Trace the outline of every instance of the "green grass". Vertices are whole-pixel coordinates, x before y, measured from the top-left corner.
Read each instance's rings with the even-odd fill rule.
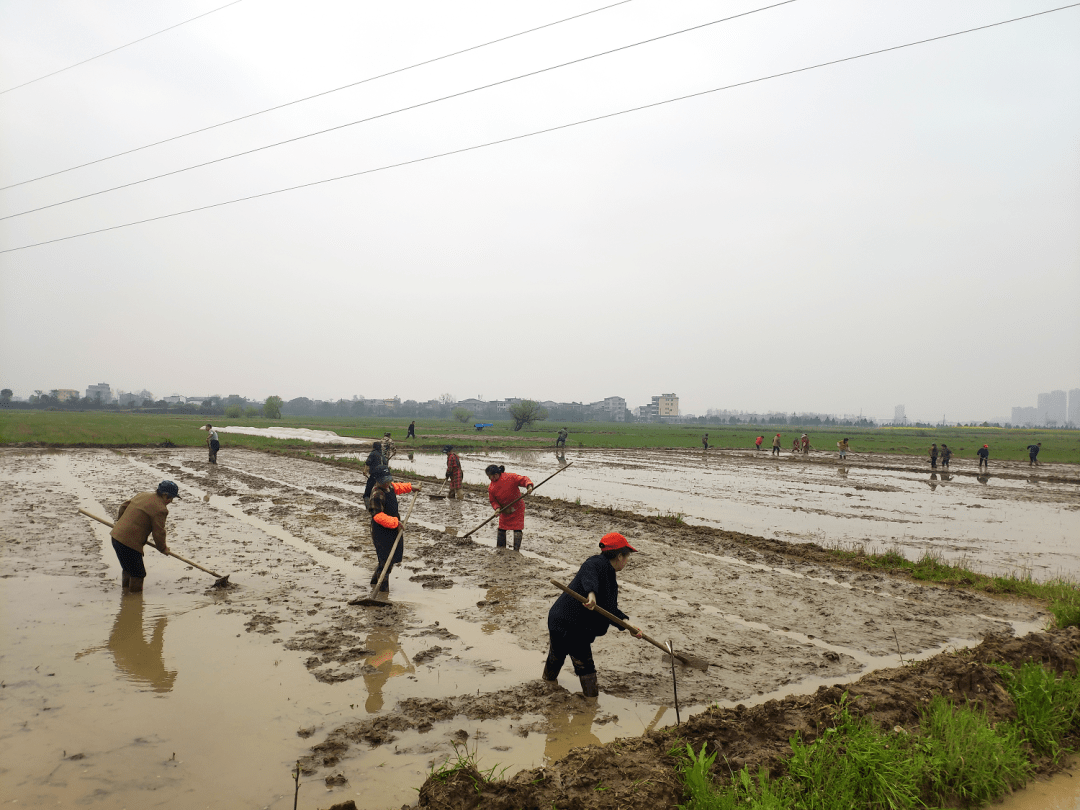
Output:
[[[857,568],[882,570],[891,574],[904,573],[917,580],[984,591],[990,593],[1017,596],[1039,600],[1046,603],[1057,627],[1080,625],[1080,588],[1075,581],[1060,578],[1041,583],[1033,580],[1029,570],[1009,575],[986,575],[969,570],[961,564],[948,563],[938,552],[926,552],[917,561],[908,560],[898,549],[888,549],[881,553],[870,553],[865,545],[853,546],[836,546],[824,549],[839,561]]]
[[[982,806],[1023,785],[1034,771],[1024,748],[1033,733],[1022,722],[991,725],[983,711],[970,705],[956,705],[938,695],[921,711],[919,725],[915,730],[877,728],[868,717],[852,717],[844,697],[831,726],[807,744],[797,735],[790,740],[791,750],[779,776],[773,778],[763,767],[754,778],[747,767],[730,774],[730,780],[719,784],[713,775],[716,756],[694,751],[691,746],[675,751],[685,786],[686,803],[678,806],[683,810],[826,810],[855,807],[871,810],[903,810],[926,807]],[[1043,712],[1032,721],[1040,734],[1053,738],[1060,749],[1071,727],[1047,722]],[[1073,706],[1071,685],[1052,692],[1059,706]],[[1046,672],[1050,683],[1063,681]]]
[[[449,442],[463,448],[482,448],[554,446],[556,433],[563,425],[570,431],[567,448],[670,448],[701,449],[701,435],[708,431],[713,448],[752,450],[755,436],[765,436],[761,456],[770,455],[772,436],[781,431],[785,455],[795,436],[808,431],[814,448],[835,453],[837,440],[851,438],[851,458],[856,461],[863,452],[925,456],[930,443],[948,443],[957,454],[956,460],[973,459],[976,449],[986,442],[991,448],[990,462],[1005,459],[1027,461],[1026,445],[1043,441],[1042,461],[1080,464],[1080,431],[979,428],[865,428],[822,426],[739,426],[698,423],[664,424],[547,421],[515,433],[509,420],[493,420],[493,426],[479,433],[472,428],[473,418],[466,425],[453,420],[417,420],[418,439],[404,442],[409,417],[324,418],[290,417],[278,419],[209,417],[219,425],[306,427],[358,438],[378,437],[389,430],[398,445],[432,449]],[[58,446],[87,445],[156,445],[168,441],[180,446],[202,445],[206,435],[196,430],[209,419],[205,416],[145,414],[103,411],[74,412],[0,409],[0,444],[30,442]],[[309,446],[305,442],[278,440],[223,434],[224,444],[256,448]]]

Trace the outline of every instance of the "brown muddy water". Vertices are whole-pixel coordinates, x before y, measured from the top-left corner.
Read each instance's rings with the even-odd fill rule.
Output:
[[[573,746],[604,742],[675,722],[670,665],[655,648],[613,631],[595,644],[602,696],[587,702],[568,667],[554,689],[538,680],[546,645],[545,612],[557,593],[547,578],[568,581],[605,531],[621,530],[640,551],[621,575],[620,606],[649,633],[712,662],[708,672],[678,669],[682,716],[711,704],[747,704],[849,681],[870,670],[972,644],[990,631],[1021,634],[1041,628],[1046,618],[1024,604],[801,562],[712,533],[627,515],[611,516],[540,498],[529,506],[523,554],[495,552],[493,523],[467,541],[440,532],[443,526],[473,527],[492,513],[484,495],[470,491],[464,503],[417,498],[403,565],[393,572],[389,608],[363,608],[347,602],[368,593],[373,559],[358,473],[313,462],[226,449],[212,467],[201,450],[0,452],[0,616],[5,644],[0,654],[1,770],[5,801],[21,806],[287,808],[293,802],[292,768],[301,760],[300,808],[323,808],[347,799],[374,810],[411,804],[429,769],[465,745],[484,767],[508,774],[560,758]],[[780,462],[640,452],[585,456],[537,493],[651,515],[682,512],[689,522],[781,539],[943,545],[988,565],[1075,573],[1080,567],[1062,539],[1076,533],[1077,488],[1049,482],[956,480],[932,490],[915,472]],[[123,596],[107,528],[76,514],[79,507],[112,520],[120,502],[166,477],[178,482],[184,499],[170,507],[170,547],[233,581],[227,590],[212,589],[214,578],[148,550],[146,593]],[[538,480],[559,467],[554,454],[464,457],[467,482],[479,484],[481,467],[495,460]],[[441,474],[441,456],[414,456],[418,472]]]

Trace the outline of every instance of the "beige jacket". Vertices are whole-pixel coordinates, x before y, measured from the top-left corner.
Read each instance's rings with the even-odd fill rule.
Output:
[[[126,546],[143,553],[143,546],[148,542],[147,538],[152,534],[156,548],[163,553],[168,553],[165,522],[169,512],[163,498],[155,493],[149,492],[142,492],[121,504],[111,537]]]

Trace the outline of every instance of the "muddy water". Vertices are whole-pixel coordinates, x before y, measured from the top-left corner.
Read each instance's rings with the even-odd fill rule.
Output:
[[[828,544],[867,544],[876,549],[895,548],[912,560],[929,551],[987,573],[1028,573],[1039,581],[1058,576],[1080,577],[1080,483],[1073,469],[1059,470],[1047,465],[1032,472],[1023,465],[995,463],[994,475],[979,477],[966,461],[956,460],[951,472],[931,471],[913,460],[893,457],[894,470],[860,459],[841,465],[834,455],[816,454],[807,459],[787,452],[777,458],[762,452],[703,452],[647,450],[575,453],[571,450],[560,457],[551,452],[511,452],[460,456],[467,481],[484,481],[483,470],[489,464],[501,464],[538,482],[571,461],[574,474],[561,474],[544,485],[543,494],[597,506],[610,506],[642,514],[678,514],[688,522],[789,541]],[[442,475],[445,456],[415,453],[411,459],[399,453],[392,466],[426,475]],[[1070,484],[1050,479],[1068,477]]]
[[[615,739],[674,722],[670,668],[656,649],[612,631],[593,647],[601,670],[601,698],[586,702],[568,667],[554,689],[538,681],[547,639],[543,617],[556,592],[546,579],[568,580],[605,530],[620,529],[643,551],[621,575],[621,605],[649,632],[714,662],[708,672],[678,671],[682,716],[710,703],[749,703],[853,679],[865,671],[973,642],[988,632],[1024,633],[1041,626],[1042,616],[1021,605],[798,563],[713,540],[685,540],[678,530],[627,520],[617,524],[601,516],[541,501],[530,507],[523,554],[493,552],[491,526],[467,542],[424,527],[473,526],[491,513],[485,498],[471,493],[464,503],[418,499],[402,565],[393,574],[389,608],[352,607],[347,601],[367,594],[373,561],[357,473],[313,463],[234,450],[210,467],[200,451],[0,453],[0,614],[5,642],[0,658],[4,797],[31,806],[291,807],[292,768],[303,759],[300,807],[324,807],[351,797],[359,807],[379,809],[411,803],[429,768],[466,746],[485,768],[516,770],[563,756],[570,747]],[[149,550],[147,592],[122,597],[107,528],[75,514],[77,506],[111,519],[121,501],[165,477],[178,481],[184,498],[170,507],[170,546],[218,573],[230,573],[234,587],[217,591],[211,577]],[[566,486],[564,497],[604,489],[601,468],[576,464],[545,487]],[[645,511],[677,511],[662,504],[676,493],[655,469],[643,483],[627,478],[617,486],[659,495]],[[473,468],[490,461],[467,458],[466,480],[478,480]],[[693,467],[677,472],[694,481]],[[416,462],[441,465],[439,456]]]

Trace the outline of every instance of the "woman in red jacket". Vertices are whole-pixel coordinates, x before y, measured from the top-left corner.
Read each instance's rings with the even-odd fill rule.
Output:
[[[534,485],[528,477],[505,472],[505,467],[492,464],[487,467],[485,471],[490,481],[489,488],[489,500],[493,508],[500,513],[497,536],[497,548],[507,547],[506,534],[507,530],[514,530],[514,551],[520,551],[525,512],[524,502],[519,500],[511,505],[521,495],[519,487],[526,487],[526,494],[531,493]]]

